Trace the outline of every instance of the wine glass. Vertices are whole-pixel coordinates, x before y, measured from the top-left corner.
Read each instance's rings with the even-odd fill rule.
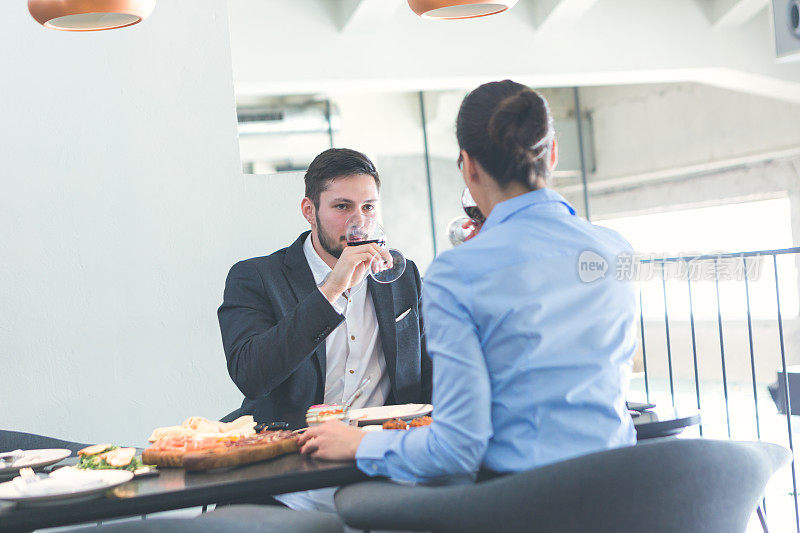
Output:
[[[476,220],[464,215],[461,215],[456,217],[448,224],[447,233],[449,240],[453,246],[457,246],[469,240],[477,235],[480,229],[480,225]]]
[[[465,188],[462,194],[461,203],[466,215],[459,216],[450,221],[447,231],[448,237],[453,246],[457,246],[476,236],[480,230],[485,221],[485,217],[474,200],[468,188]]]
[[[384,230],[375,217],[359,214],[355,214],[346,221],[346,237],[348,246],[356,246],[373,243],[386,248],[386,236]],[[402,253],[395,249],[388,249],[393,264],[389,265],[381,256],[375,256],[370,264],[370,274],[374,280],[380,283],[390,283],[397,280],[405,271],[406,261]]]
[[[468,188],[465,187],[461,199],[462,206],[467,216],[476,221],[480,227],[486,219],[471,194]]]

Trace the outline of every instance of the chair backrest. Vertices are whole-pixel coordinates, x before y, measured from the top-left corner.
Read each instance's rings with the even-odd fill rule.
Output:
[[[672,438],[652,441],[630,447],[596,453],[471,486],[465,491],[457,513],[450,513],[436,530],[467,531],[495,531],[500,523],[503,531],[616,532],[743,532],[764,491],[766,484],[775,471],[790,460],[790,453],[783,447],[767,443]]]
[[[58,448],[69,449],[75,454],[79,450],[86,447],[88,445],[35,434],[6,430],[0,430],[0,452],[11,451],[17,449],[39,449]]]

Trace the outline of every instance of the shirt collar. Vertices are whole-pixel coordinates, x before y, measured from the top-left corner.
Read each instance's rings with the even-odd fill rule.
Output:
[[[303,250],[307,261],[315,281],[318,287],[322,285],[332,270],[319,255],[315,249],[312,242],[312,235],[309,233],[303,245]]]
[[[329,276],[332,270],[319,255],[313,245],[311,232],[304,240],[303,249],[306,259],[311,270],[317,287],[321,287]],[[348,291],[345,294],[356,294],[365,284],[365,279],[362,280]]]
[[[542,188],[515,197],[496,204],[481,229],[483,230],[502,223],[521,210],[530,207],[546,207],[559,210],[564,209],[571,215],[575,215],[575,210],[560,194],[548,188]]]

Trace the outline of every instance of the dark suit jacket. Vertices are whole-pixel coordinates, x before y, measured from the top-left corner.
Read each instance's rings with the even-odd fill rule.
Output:
[[[304,413],[310,405],[322,403],[325,388],[326,362],[325,339],[343,320],[317,288],[303,251],[303,243],[309,232],[305,232],[290,246],[267,256],[241,261],[232,267],[227,277],[223,305],[217,310],[229,375],[245,396],[241,408],[222,419],[228,421],[245,414],[252,414],[257,422],[286,421],[293,427],[304,427]],[[416,266],[409,260],[404,274],[394,283],[381,284],[368,277],[369,288],[376,314],[391,390],[387,403],[429,403],[431,396],[431,363],[426,351],[423,324],[420,310],[421,280]],[[395,318],[409,309],[409,313],[397,323]]]

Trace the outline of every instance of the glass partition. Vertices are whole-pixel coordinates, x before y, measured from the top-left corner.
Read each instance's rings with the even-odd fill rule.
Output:
[[[347,147],[363,152],[375,163],[381,178],[382,219],[389,243],[415,262],[423,273],[434,257],[425,153],[419,95],[415,92],[384,92],[380,93],[354,93],[305,96],[301,95],[243,99],[237,102],[242,163],[245,174],[266,175],[292,171],[300,181],[304,172],[317,154],[331,147]],[[269,179],[268,176],[254,176],[253,179]]]

